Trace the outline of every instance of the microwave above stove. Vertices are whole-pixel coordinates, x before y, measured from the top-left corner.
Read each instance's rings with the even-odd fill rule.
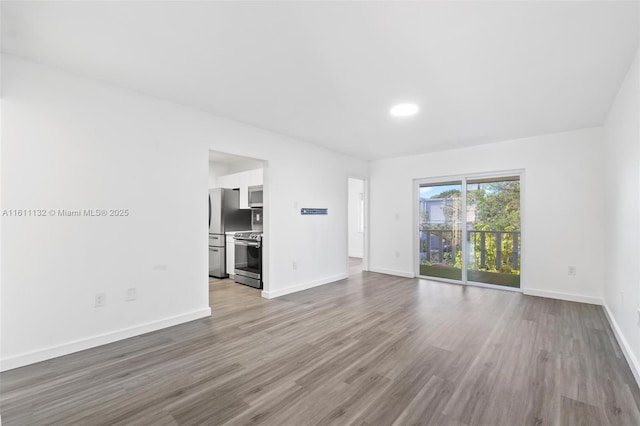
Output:
[[[250,208],[259,208],[263,207],[263,185],[257,185],[255,186],[248,186],[248,204]]]

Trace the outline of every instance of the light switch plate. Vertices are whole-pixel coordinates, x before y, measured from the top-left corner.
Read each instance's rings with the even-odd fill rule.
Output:
[[[133,301],[137,299],[137,289],[135,288],[131,288],[127,290],[125,301]]]

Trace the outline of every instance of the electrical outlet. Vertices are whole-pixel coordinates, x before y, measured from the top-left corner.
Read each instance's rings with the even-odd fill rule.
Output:
[[[106,305],[106,294],[102,293],[99,293],[95,295],[95,303],[94,307],[102,307]]]
[[[576,267],[574,266],[569,266],[568,269],[568,275],[571,276],[575,276],[576,274]]]
[[[125,301],[133,301],[137,299],[137,289],[135,288],[131,288],[127,290],[126,294]]]
[[[292,269],[295,270],[297,270],[298,266],[298,265],[297,261],[293,261],[292,265]]]

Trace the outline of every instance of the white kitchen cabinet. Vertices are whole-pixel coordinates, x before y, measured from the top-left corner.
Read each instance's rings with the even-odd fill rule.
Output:
[[[233,235],[226,235],[226,273],[231,276],[235,274],[234,270],[235,256],[235,244],[234,240]]]
[[[249,209],[248,202],[248,172],[244,172],[242,173],[238,173],[238,176],[240,184],[239,186],[240,190],[239,203],[241,209]]]
[[[248,200],[248,186],[263,185],[263,169],[256,169],[243,172],[221,176],[217,180],[219,187],[226,188],[240,188],[239,203],[239,207],[242,209],[249,209]]]

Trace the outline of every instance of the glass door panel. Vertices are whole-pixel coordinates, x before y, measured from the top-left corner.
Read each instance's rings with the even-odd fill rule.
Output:
[[[467,201],[466,221],[467,281],[520,288],[520,248],[521,244],[520,223],[520,182],[519,177],[500,177],[502,178],[468,180],[466,189]]]
[[[419,189],[419,239],[420,261],[419,271],[422,276],[448,279],[460,281],[462,280],[462,199],[462,181],[432,184],[420,184]]]

